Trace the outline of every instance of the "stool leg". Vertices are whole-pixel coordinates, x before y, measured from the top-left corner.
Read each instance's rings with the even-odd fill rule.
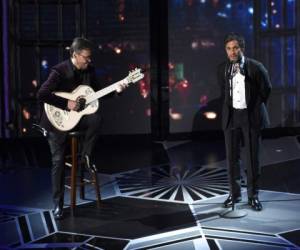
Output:
[[[94,187],[95,187],[97,202],[97,206],[99,209],[100,205],[100,202],[101,198],[99,186],[97,172],[95,172],[93,171],[92,175]]]
[[[80,173],[80,197],[81,199],[85,199],[85,192],[84,177],[84,171],[81,166]]]
[[[71,178],[71,211],[72,215],[73,215],[76,204],[76,184],[77,166],[77,147],[78,147],[77,143],[77,139],[74,137],[72,137],[71,140],[71,147],[72,159]]]

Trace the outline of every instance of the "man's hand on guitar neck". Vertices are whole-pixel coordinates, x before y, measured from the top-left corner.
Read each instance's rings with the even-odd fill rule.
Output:
[[[121,93],[127,86],[128,88],[128,84],[126,83],[121,83],[117,86],[116,91],[117,93]]]

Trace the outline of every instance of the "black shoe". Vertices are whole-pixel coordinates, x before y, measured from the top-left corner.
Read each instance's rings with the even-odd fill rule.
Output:
[[[57,207],[56,205],[53,211],[54,219],[59,220],[63,218],[63,210],[61,206],[57,205]]]
[[[84,161],[85,167],[86,167],[88,171],[97,172],[97,170],[96,166],[92,161],[90,156],[88,155],[84,155]]]
[[[231,194],[230,194],[226,200],[224,201],[223,206],[226,208],[231,207],[233,203],[233,198]],[[234,203],[237,203],[241,201],[242,200],[241,196],[237,196],[234,201]]]
[[[256,197],[254,198],[248,198],[248,203],[252,208],[253,210],[260,211],[262,210],[262,206],[258,198]]]

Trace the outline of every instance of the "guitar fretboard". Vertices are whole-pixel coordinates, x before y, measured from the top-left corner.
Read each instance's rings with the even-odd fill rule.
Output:
[[[117,90],[119,84],[126,83],[127,83],[126,79],[123,79],[113,84],[98,91],[93,94],[89,95],[86,99],[86,104],[88,104],[108,94]]]

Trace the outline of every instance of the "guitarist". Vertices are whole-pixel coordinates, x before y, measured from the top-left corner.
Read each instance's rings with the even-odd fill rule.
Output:
[[[52,68],[47,80],[41,86],[37,94],[38,101],[42,104],[47,103],[65,110],[81,111],[84,107],[84,103],[80,103],[72,100],[68,100],[58,96],[53,93],[58,91],[65,92],[72,92],[77,86],[82,84],[91,86],[96,91],[102,88],[95,76],[95,70],[91,63],[93,45],[89,40],[79,37],[74,39],[70,47],[70,58],[56,65]],[[59,219],[63,218],[64,190],[64,156],[67,136],[67,132],[58,130],[52,126],[42,108],[42,110],[40,126],[47,131],[47,137],[51,152],[52,158],[52,167],[51,171],[52,187],[52,193],[54,205],[54,209],[53,213],[55,219]],[[76,128],[85,129],[85,136],[82,151],[83,160],[87,168],[92,171],[98,171],[93,163],[92,152],[95,144],[99,135],[100,114],[99,110],[91,115],[83,116]],[[120,85],[116,92],[121,92],[126,85]]]

